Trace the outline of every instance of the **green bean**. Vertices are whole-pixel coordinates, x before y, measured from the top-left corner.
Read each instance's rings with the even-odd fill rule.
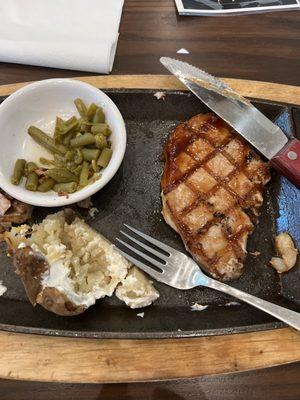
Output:
[[[105,123],[97,123],[91,126],[91,132],[94,134],[98,134],[100,133],[106,136],[108,136],[112,133],[111,132],[108,125]]]
[[[66,183],[75,181],[76,183],[77,179],[77,176],[71,172],[66,169],[62,168],[54,168],[46,171],[45,175],[55,180],[56,182],[61,183]]]
[[[27,174],[34,171],[38,168],[36,164],[33,162],[27,162],[25,169],[26,169]]]
[[[93,159],[91,162],[91,166],[94,172],[98,172],[99,170],[99,166],[97,164],[97,160]]]
[[[60,117],[56,117],[56,121],[54,133],[53,137],[55,144],[62,144],[63,142],[63,138],[61,134],[61,132],[64,127],[64,121]]]
[[[68,151],[68,147],[62,144],[58,144],[57,147],[61,152],[63,155]]]
[[[88,180],[89,170],[90,167],[88,162],[84,161],[82,165],[82,167],[79,179],[79,187],[81,188],[87,185],[88,184]]]
[[[100,150],[98,149],[93,149],[83,148],[82,150],[83,158],[86,162],[87,161],[97,160],[100,154]]]
[[[20,182],[22,177],[23,177],[26,164],[26,161],[23,159],[17,159],[15,163],[14,168],[13,174],[11,178],[11,183],[15,185],[18,185]]]
[[[59,193],[59,192],[64,193],[72,193],[76,191],[77,189],[77,183],[75,182],[70,182],[66,183],[58,183],[54,185],[53,190]]]
[[[112,150],[108,148],[104,148],[101,153],[98,159],[97,164],[99,166],[103,168],[107,167],[108,163],[109,164],[112,154]]]
[[[67,119],[68,120],[63,121],[63,125],[66,126],[72,125],[74,122],[78,122],[78,120],[76,116],[73,116]]]
[[[77,118],[75,116],[73,117],[72,117],[64,123],[63,127],[60,129],[59,134],[63,136],[64,135],[65,135],[71,131],[76,129],[79,125]]]
[[[81,123],[83,123],[89,126],[101,125],[105,125],[106,124],[105,122],[103,123],[95,122],[91,121],[81,120]]]
[[[78,136],[77,136],[70,141],[71,146],[74,147],[79,147],[84,146],[95,143],[95,136],[90,133],[85,133],[85,134]]]
[[[60,131],[63,126],[64,122],[60,117],[56,117],[56,121],[54,133],[54,139],[55,137],[60,135]]]
[[[88,108],[87,111],[87,120],[91,122],[92,122],[96,111],[97,111],[98,107],[95,103],[91,103]]]
[[[66,160],[68,161],[72,161],[74,156],[74,151],[70,150],[68,150],[65,155]]]
[[[98,173],[94,173],[93,175],[89,180],[89,184],[91,184],[98,180],[101,176],[102,175]]]
[[[71,139],[75,136],[76,132],[76,131],[71,130],[73,131],[71,131],[62,137],[61,135],[60,138],[62,138],[62,143],[66,146],[70,146],[70,143]]]
[[[66,165],[66,169],[70,171],[71,171],[77,167],[77,166],[78,165],[73,162],[68,162]]]
[[[102,134],[98,133],[100,134],[95,135],[95,143],[97,148],[102,149],[106,147],[107,147],[107,141],[106,137]]]
[[[43,157],[40,157],[39,160],[40,163],[44,165],[53,165],[55,164],[54,160],[50,160]]]
[[[90,144],[85,146],[85,148],[92,149],[97,149],[96,144],[95,146],[95,142],[94,144]]]
[[[94,123],[104,123],[105,121],[105,115],[101,107],[98,107],[94,115],[93,120]]]
[[[78,148],[77,147],[74,151],[74,160],[75,164],[82,164],[83,160],[83,156],[82,151]]]
[[[59,135],[54,136],[53,139],[55,144],[58,145],[63,144],[63,141],[64,137],[59,134]]]
[[[56,166],[62,167],[66,165],[67,160],[63,156],[56,154],[54,154],[54,162]]]
[[[65,157],[60,156],[56,155],[54,155],[54,168],[65,169],[69,169],[76,168],[77,164],[73,163],[75,162],[67,161]]]
[[[84,133],[86,132],[90,132],[91,130],[91,124],[85,121],[82,121],[80,125],[80,132]]]
[[[106,123],[90,122],[86,121],[82,121],[80,124],[80,131],[83,132],[92,132],[93,134],[102,133],[106,136],[109,136],[111,133],[111,131],[108,124]]]
[[[25,188],[28,190],[32,191],[36,191],[39,183],[38,176],[35,172],[30,172],[27,177],[26,183],[25,184]]]
[[[53,188],[56,183],[55,179],[49,178],[40,183],[39,186],[37,188],[38,191],[41,192],[47,192],[53,189]]]
[[[87,107],[81,98],[77,98],[73,101],[80,116],[73,116],[64,121],[61,117],[56,117],[54,133],[53,138],[38,128],[33,126],[28,127],[28,133],[34,140],[53,154],[53,160],[41,157],[38,161],[48,167],[44,167],[45,175],[40,179],[37,173],[39,167],[33,162],[25,163],[25,160],[17,160],[12,178],[12,183],[19,184],[24,174],[27,176],[25,187],[35,191],[46,192],[52,189],[61,192],[71,193],[99,179],[99,170],[106,167],[109,163],[112,155],[111,143],[109,139],[111,132],[109,126],[105,121],[105,114],[102,108],[93,103]]]
[[[41,130],[39,128],[32,126],[31,125],[28,129],[28,133],[35,141],[48,150],[53,153],[62,155],[65,153],[64,152],[60,146],[55,144],[54,140]]]
[[[82,99],[78,98],[74,100],[74,103],[79,113],[82,118],[86,118],[87,116],[87,108],[85,104]]]
[[[72,171],[76,176],[80,176],[81,171],[82,169],[82,165],[78,165],[77,167],[72,170]]]

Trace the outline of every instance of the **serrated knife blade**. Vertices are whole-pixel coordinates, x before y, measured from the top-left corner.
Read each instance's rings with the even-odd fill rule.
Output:
[[[261,153],[270,160],[272,165],[282,174],[292,181],[296,186],[300,187],[300,142],[296,139],[289,140],[279,127],[266,117],[246,99],[233,90],[223,82],[209,74],[185,62],[167,57],[161,57],[160,62],[213,111],[231,126]]]
[[[163,65],[183,83],[212,110],[231,126],[265,156],[270,159],[282,149],[288,140],[280,128],[274,124],[267,118],[247,100],[242,97],[235,92],[227,85],[218,79],[199,69],[190,65],[187,63],[163,56],[160,60]]]

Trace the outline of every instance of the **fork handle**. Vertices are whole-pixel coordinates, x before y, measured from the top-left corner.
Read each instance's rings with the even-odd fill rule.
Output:
[[[206,283],[205,286],[225,293],[235,297],[257,308],[262,310],[280,320],[293,327],[298,330],[300,330],[300,313],[290,310],[259,298],[239,290],[228,285],[217,281],[213,279],[209,278]]]

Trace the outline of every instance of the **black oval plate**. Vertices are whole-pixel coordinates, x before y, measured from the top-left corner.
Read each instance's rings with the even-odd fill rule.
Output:
[[[74,317],[60,317],[46,311],[38,306],[34,308],[27,301],[22,285],[13,270],[11,260],[6,257],[6,251],[3,244],[0,256],[0,279],[9,289],[0,299],[0,329],[9,331],[80,337],[111,338],[157,338],[214,335],[270,329],[284,325],[257,309],[244,304],[230,304],[234,299],[206,288],[198,288],[188,291],[180,291],[155,282],[161,298],[153,305],[141,310],[131,310],[114,297],[99,301],[82,315]],[[164,100],[157,100],[154,96],[155,91],[145,90],[108,90],[107,93],[118,106],[126,122],[128,137],[128,143],[125,158],[118,172],[111,182],[93,197],[93,203],[100,211],[93,220],[80,210],[90,225],[113,242],[123,223],[128,223],[184,252],[180,238],[164,221],[161,214],[160,181],[163,165],[161,159],[162,147],[170,129],[180,122],[186,120],[195,114],[208,111],[206,106],[188,92],[168,91]],[[299,264],[286,274],[280,276],[267,264],[274,253],[273,242],[276,233],[287,229],[300,247],[300,192],[285,179],[274,174],[265,194],[265,199],[258,224],[248,243],[249,254],[245,263],[246,272],[233,286],[257,296],[296,310],[300,303],[300,271]],[[300,129],[300,109],[296,107],[291,108],[281,104],[254,101],[254,105],[260,109],[267,117],[277,122],[289,136]],[[37,221],[56,210],[55,209],[35,208],[34,217]],[[209,306],[205,311],[192,312],[190,307],[195,302]],[[254,256],[249,253],[259,251],[260,256]],[[144,319],[137,316],[139,312],[144,312]]]

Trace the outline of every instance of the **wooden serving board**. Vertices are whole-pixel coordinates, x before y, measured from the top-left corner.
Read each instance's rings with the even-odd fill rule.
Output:
[[[0,333],[0,377],[13,379],[64,382],[108,383],[115,382],[128,382],[192,377],[204,375],[219,374],[268,367],[300,360],[300,334],[290,328],[278,329],[278,330],[222,336],[206,337],[190,339],[134,340],[107,340],[58,338],[32,335]]]
[[[113,382],[127,382],[194,377],[198,376],[234,372],[267,367],[294,362],[300,360],[300,333],[290,328],[277,329],[277,330],[221,336],[215,336],[186,339],[118,340],[79,339],[20,334],[0,332],[0,378],[10,379],[66,382],[106,383]],[[174,77],[166,76],[138,75],[140,76],[106,76],[77,78],[100,88],[153,89],[175,89],[182,90],[186,89]],[[300,88],[287,85],[230,79],[223,79],[234,89],[245,96],[291,104],[300,105]],[[0,96],[7,96],[27,83],[0,86]]]

